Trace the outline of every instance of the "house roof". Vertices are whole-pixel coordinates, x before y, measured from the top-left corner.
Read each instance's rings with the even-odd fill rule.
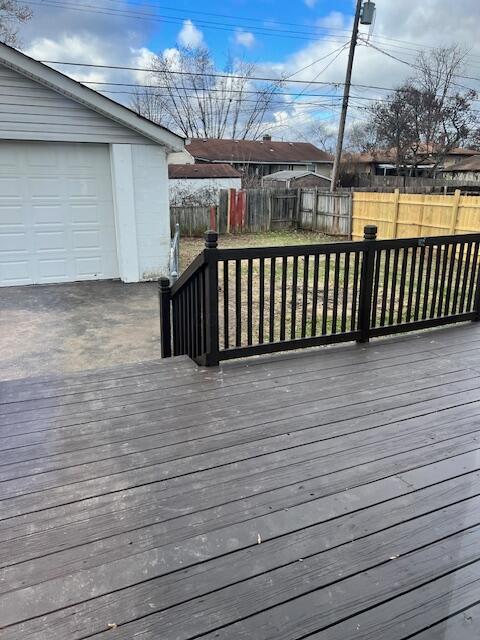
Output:
[[[169,178],[174,179],[197,179],[220,178],[241,178],[242,174],[232,166],[227,164],[217,163],[207,164],[209,163],[202,163],[198,164],[172,164],[168,166]]]
[[[476,171],[480,172],[480,153],[466,158],[462,160],[455,164],[443,169],[443,172],[457,172],[466,171],[464,172],[472,171]]]
[[[213,162],[269,163],[273,164],[303,162],[333,162],[332,156],[322,151],[310,143],[296,142],[282,142],[267,140],[258,141],[250,140],[210,139],[191,139],[185,148],[195,159]]]
[[[272,180],[283,181],[300,178],[307,176],[314,176],[326,180],[331,181],[331,179],[327,176],[322,175],[312,171],[304,170],[282,170],[268,175],[263,177],[263,180],[266,181]]]
[[[394,149],[384,150],[379,149],[369,152],[344,154],[342,159],[348,162],[369,164],[370,163],[391,163],[396,161],[396,154]],[[455,155],[470,156],[477,154],[479,152],[471,149],[470,149],[456,147],[449,150],[446,155],[449,156]],[[433,147],[430,149],[420,149],[419,153],[431,155],[434,155]]]
[[[172,151],[181,151],[184,147],[184,139],[168,129],[141,116],[124,106],[106,97],[60,72],[30,57],[7,45],[0,43],[0,64],[29,78],[46,87],[75,101],[113,121],[118,123],[166,147]]]

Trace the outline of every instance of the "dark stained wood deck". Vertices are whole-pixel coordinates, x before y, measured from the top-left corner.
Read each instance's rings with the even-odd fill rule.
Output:
[[[214,640],[350,640],[473,640],[480,637],[480,324],[471,324],[403,337],[227,364],[218,369],[197,369],[187,358],[46,380],[34,379],[1,383],[0,472],[0,623],[2,640],[77,640],[81,639]]]

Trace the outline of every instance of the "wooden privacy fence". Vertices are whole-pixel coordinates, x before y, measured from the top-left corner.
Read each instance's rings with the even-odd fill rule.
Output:
[[[204,250],[170,288],[168,277],[160,280],[161,332],[162,357],[187,354],[200,365],[217,365],[221,360],[353,340],[364,342],[374,337],[480,318],[480,234],[387,240],[376,240],[376,226],[365,226],[363,241],[307,245],[229,249],[218,249],[216,232],[207,232]]]
[[[352,195],[350,192],[346,193],[331,193],[327,191],[320,191],[317,189],[301,189],[299,194],[300,200],[298,209],[299,213],[298,227],[303,229],[322,232],[328,235],[350,238],[351,228]]]
[[[398,189],[392,193],[353,192],[352,221],[352,240],[361,239],[365,224],[375,224],[378,228],[378,238],[397,238],[410,237],[414,235],[423,236],[434,236],[448,234],[462,234],[480,231],[480,196],[462,196],[459,190],[452,195],[410,194],[399,193]]]
[[[181,236],[202,236],[206,230],[215,225],[215,207],[213,207],[214,211],[212,220],[212,206],[184,205],[186,206],[170,206],[170,217],[171,235],[173,236],[176,230],[176,226],[178,223]]]
[[[218,206],[212,215],[212,207],[192,206],[171,206],[171,218],[172,234],[176,223],[180,225],[181,235],[200,236],[208,229],[216,229],[219,233],[260,232],[285,229],[300,229],[316,231],[335,236],[350,237],[351,225],[352,196],[350,192],[330,194],[330,192],[316,189],[270,189],[261,188],[244,190],[226,189],[220,191]]]

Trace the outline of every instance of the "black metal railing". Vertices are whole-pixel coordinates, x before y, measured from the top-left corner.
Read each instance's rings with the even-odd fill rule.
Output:
[[[218,249],[216,232],[206,232],[205,248],[171,288],[167,277],[160,281],[162,357],[186,354],[202,365],[217,365],[221,360],[346,341],[366,342],[371,337],[421,329],[451,323],[480,319],[480,234],[387,240],[376,240],[376,226],[366,226],[364,241],[331,243],[315,245],[264,247],[237,249]]]

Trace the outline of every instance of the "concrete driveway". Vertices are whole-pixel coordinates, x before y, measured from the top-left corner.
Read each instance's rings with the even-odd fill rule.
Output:
[[[31,376],[57,374],[151,360],[160,358],[159,335],[159,309],[156,283],[144,283],[126,284],[115,281],[96,281],[79,283],[0,288],[0,380]]]

